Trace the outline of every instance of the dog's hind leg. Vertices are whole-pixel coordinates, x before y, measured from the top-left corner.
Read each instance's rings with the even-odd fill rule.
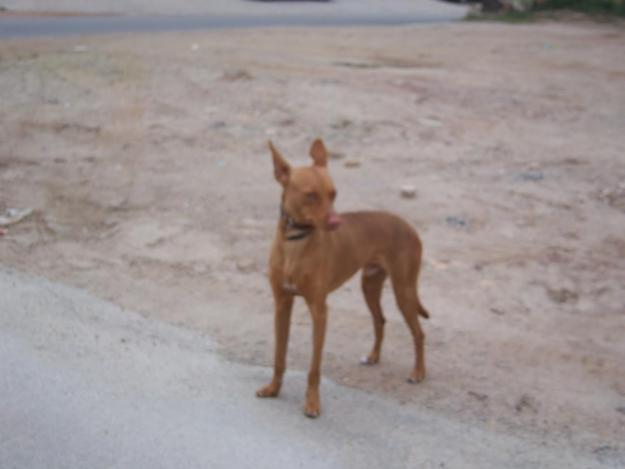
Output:
[[[363,269],[361,281],[362,290],[368,307],[372,315],[374,328],[375,338],[374,344],[372,349],[368,356],[362,358],[361,363],[367,365],[372,365],[378,363],[380,358],[381,347],[383,339],[385,319],[383,313],[380,302],[384,282],[387,276],[386,271],[379,266],[375,265],[367,266]]]
[[[421,328],[419,320],[419,314],[428,318],[428,313],[423,307],[420,302],[417,293],[417,279],[419,267],[418,263],[408,266],[403,263],[399,263],[405,265],[397,265],[391,272],[391,277],[397,304],[411,332],[413,338],[415,354],[415,366],[410,376],[407,381],[411,383],[417,383],[421,381],[425,378],[425,365],[424,348],[425,336]]]

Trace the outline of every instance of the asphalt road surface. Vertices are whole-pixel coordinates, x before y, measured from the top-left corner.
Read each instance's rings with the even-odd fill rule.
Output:
[[[16,0],[7,4],[17,12],[24,9],[32,14],[0,14],[0,37],[60,36],[65,35],[198,30],[207,29],[241,27],[396,25],[418,23],[446,22],[463,18],[468,10],[466,6],[430,0],[421,0],[417,2],[407,2],[387,0],[383,3],[359,0],[348,0],[333,2],[267,2],[225,1],[208,0],[202,4],[192,3],[182,3],[176,9],[166,0],[152,4],[137,2],[123,9],[123,3],[117,2],[78,3],[74,2],[54,3],[55,11],[49,11],[54,7],[42,2],[33,2],[40,7],[32,10],[33,3]],[[63,5],[72,11],[62,11]]]

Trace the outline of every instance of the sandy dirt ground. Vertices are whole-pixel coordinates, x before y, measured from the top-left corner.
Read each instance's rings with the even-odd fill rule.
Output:
[[[0,42],[0,209],[31,206],[36,212],[0,236],[0,263],[73,285],[143,314],[211,334],[228,360],[270,366],[272,355],[272,303],[266,277],[266,258],[277,220],[279,189],[274,180],[266,142],[270,137],[295,164],[308,164],[307,149],[313,137],[322,136],[335,156],[330,164],[339,192],[338,209],[389,209],[403,216],[418,228],[425,245],[421,295],[433,318],[426,323],[428,379],[417,387],[404,383],[413,361],[411,339],[387,289],[383,302],[388,320],[381,364],[372,368],[357,365],[374,340],[371,321],[356,278],[332,296],[323,374],[338,382],[484,428],[582,450],[608,466],[621,467],[625,461],[625,236],[625,31],[611,26],[548,24],[512,26],[492,24],[458,24],[419,27],[379,28],[251,30]],[[305,371],[310,355],[310,320],[303,304],[296,304],[288,366]],[[398,192],[403,183],[417,186],[417,198],[403,199]]]

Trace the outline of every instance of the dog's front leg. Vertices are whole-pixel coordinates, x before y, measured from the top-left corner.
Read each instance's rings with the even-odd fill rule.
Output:
[[[257,397],[277,397],[280,391],[283,376],[286,366],[286,357],[292,309],[294,298],[292,294],[284,292],[277,284],[274,288],[275,312],[274,324],[275,330],[274,374],[271,382],[257,391]]]
[[[319,395],[320,371],[322,356],[322,351],[325,337],[327,314],[327,308],[325,298],[310,301],[307,299],[308,306],[311,314],[313,327],[313,353],[308,378],[308,384],[304,411],[306,416],[313,418],[318,417],[320,413],[320,399]]]

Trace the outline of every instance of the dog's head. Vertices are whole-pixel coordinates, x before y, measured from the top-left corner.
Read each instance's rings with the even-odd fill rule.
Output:
[[[312,144],[310,152],[313,162],[312,166],[292,168],[270,141],[269,146],[273,157],[274,173],[276,180],[283,186],[282,201],[282,208],[290,217],[299,223],[312,225],[316,228],[330,230],[335,229],[343,222],[334,210],[334,203],[337,193],[327,168],[328,153],[321,139],[317,139]]]

